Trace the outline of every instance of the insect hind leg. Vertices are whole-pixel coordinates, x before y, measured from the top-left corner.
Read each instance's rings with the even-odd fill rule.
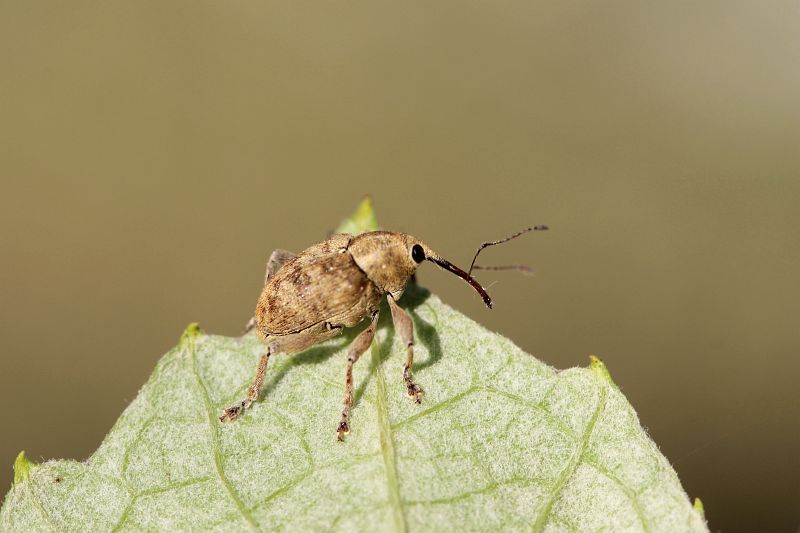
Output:
[[[267,349],[260,359],[254,379],[244,399],[227,408],[219,418],[221,422],[233,421],[246,409],[259,398],[263,383],[268,361],[271,356],[279,353],[286,354],[292,354],[300,352],[312,346],[339,334],[342,330],[342,326],[320,323],[305,330],[292,334],[280,336],[270,337]]]
[[[219,418],[221,422],[233,421],[259,397],[263,383],[268,361],[273,352],[273,346],[269,345],[264,353],[260,358],[255,377],[252,383],[248,389],[245,398],[239,402],[225,409],[223,413]]]

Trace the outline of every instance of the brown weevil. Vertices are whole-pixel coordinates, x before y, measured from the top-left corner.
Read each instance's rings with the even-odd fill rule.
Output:
[[[437,254],[420,240],[407,234],[384,231],[373,231],[354,236],[347,234],[336,234],[298,254],[282,250],[274,250],[267,264],[264,288],[258,301],[254,317],[248,325],[248,330],[254,328],[267,347],[258,364],[255,377],[243,400],[226,409],[220,418],[221,423],[234,420],[259,397],[269,357],[278,353],[294,354],[340,333],[343,329],[355,326],[367,317],[371,320],[369,326],[356,337],[349,347],[345,379],[345,391],[341,420],[336,431],[339,441],[350,431],[348,420],[353,401],[353,365],[371,344],[376,331],[381,299],[386,295],[396,331],[406,346],[407,355],[402,374],[408,396],[419,404],[424,391],[414,382],[412,374],[414,336],[411,318],[397,303],[419,264],[427,260],[463,279],[477,291],[489,309],[493,305],[487,291],[470,275],[473,269],[527,269],[523,266],[481,267],[475,264],[475,259],[484,248],[510,240],[530,231],[546,230],[547,226],[540,225],[527,228],[504,239],[482,243],[475,254],[469,271],[465,272]]]

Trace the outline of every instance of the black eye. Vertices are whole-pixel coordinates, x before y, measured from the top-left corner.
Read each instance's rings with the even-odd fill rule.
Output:
[[[425,260],[425,254],[423,249],[418,243],[412,247],[412,258],[416,263],[420,263]]]

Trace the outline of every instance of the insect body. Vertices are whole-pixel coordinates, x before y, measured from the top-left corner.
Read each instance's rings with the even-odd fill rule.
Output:
[[[376,330],[381,299],[387,297],[395,328],[406,346],[407,353],[403,376],[408,396],[419,404],[424,391],[413,381],[413,326],[410,317],[397,303],[419,264],[428,260],[462,278],[479,293],[487,307],[491,308],[492,302],[484,288],[470,275],[437,254],[421,241],[410,235],[376,230],[356,236],[336,234],[296,255],[284,250],[275,250],[268,261],[264,287],[257,304],[255,317],[247,327],[254,327],[267,347],[259,362],[255,377],[243,400],[226,409],[220,418],[222,422],[234,420],[259,397],[269,357],[278,353],[294,354],[338,334],[345,328],[355,326],[367,317],[371,324],[355,338],[348,351],[343,409],[337,432],[340,441],[349,431],[349,416],[353,401],[353,366],[372,341]],[[482,244],[475,256],[486,246],[500,243],[535,229],[547,229],[546,226],[534,226],[503,240]]]

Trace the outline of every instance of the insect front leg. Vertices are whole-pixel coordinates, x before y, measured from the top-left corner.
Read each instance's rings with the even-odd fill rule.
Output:
[[[407,352],[407,357],[403,372],[403,377],[407,390],[407,395],[417,403],[421,403],[421,398],[424,392],[412,379],[413,351],[414,340],[413,333],[413,324],[409,315],[396,303],[391,295],[387,296],[393,320],[395,330],[400,336],[406,346]]]
[[[259,361],[255,377],[247,392],[245,399],[230,407],[226,408],[222,416],[219,417],[221,422],[233,421],[247,408],[258,399],[263,383],[268,361],[272,353],[273,347],[269,345]]]
[[[359,358],[370,346],[374,337],[378,320],[379,313],[377,310],[373,315],[370,325],[364,331],[360,333],[352,343],[348,352],[345,386],[345,392],[343,404],[342,418],[337,429],[337,437],[339,441],[343,441],[344,435],[348,434],[350,430],[348,421],[353,402],[353,366]]]

